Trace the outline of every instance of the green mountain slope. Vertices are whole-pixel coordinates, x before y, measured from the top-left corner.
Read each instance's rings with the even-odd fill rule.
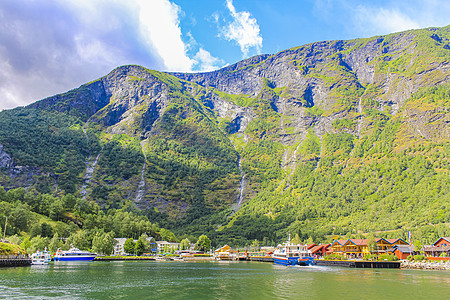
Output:
[[[450,222],[449,170],[450,26],[398,33],[367,39],[313,43],[271,55],[257,56],[214,72],[189,74],[156,72],[137,66],[125,66],[116,69],[106,76],[69,92],[39,101],[29,106],[0,113],[0,166],[3,171],[0,183],[6,188],[34,186],[41,193],[71,193],[97,203],[105,210],[122,208],[135,209],[177,232],[207,233],[218,241],[244,244],[251,240],[276,240],[288,231],[320,242],[330,236],[361,232],[384,231],[402,236],[407,230],[434,230]]]

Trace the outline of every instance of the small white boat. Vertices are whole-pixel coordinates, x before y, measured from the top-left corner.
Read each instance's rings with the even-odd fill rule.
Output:
[[[35,265],[41,265],[48,264],[51,260],[51,254],[45,247],[45,250],[43,251],[38,251],[32,254],[31,258],[32,260],[32,264]]]

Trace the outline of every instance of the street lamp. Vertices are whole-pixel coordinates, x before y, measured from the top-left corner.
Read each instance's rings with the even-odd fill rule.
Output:
[[[6,218],[5,223],[4,231],[3,236],[3,240],[6,241],[5,237],[6,233],[7,218],[7,216],[2,216]]]

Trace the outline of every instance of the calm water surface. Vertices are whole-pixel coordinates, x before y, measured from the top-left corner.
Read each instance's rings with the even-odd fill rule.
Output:
[[[442,271],[363,269],[354,269],[323,267],[284,267],[267,263],[233,262],[201,262],[197,263],[179,262],[152,262],[133,261],[129,262],[89,262],[53,263],[47,266],[36,266],[16,268],[0,268],[0,298],[6,299],[191,299],[339,299],[422,299],[445,298],[450,295],[450,271]]]

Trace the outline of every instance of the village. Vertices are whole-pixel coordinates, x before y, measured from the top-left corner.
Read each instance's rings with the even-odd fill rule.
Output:
[[[450,267],[450,237],[440,237],[436,242],[430,245],[423,245],[420,249],[416,249],[415,245],[409,243],[403,239],[387,239],[383,238],[369,239],[352,239],[334,240],[330,243],[322,244],[309,244],[301,245],[306,248],[308,255],[312,256],[316,261],[321,260],[340,260],[344,261],[348,260],[389,261],[404,261],[403,267],[415,267],[422,268],[419,262],[433,263],[437,263],[436,267],[442,265]],[[155,241],[151,238],[148,238],[151,245],[151,253],[146,253],[145,256],[169,259],[196,260],[203,259],[230,261],[236,261],[241,260],[273,262],[273,254],[284,245],[273,246],[238,248],[234,249],[228,245],[206,251],[200,251],[195,248],[195,244],[190,244],[190,248],[181,250],[181,243],[162,241]],[[114,248],[114,252],[112,256],[119,257],[130,255],[124,251],[125,238],[118,238]]]

